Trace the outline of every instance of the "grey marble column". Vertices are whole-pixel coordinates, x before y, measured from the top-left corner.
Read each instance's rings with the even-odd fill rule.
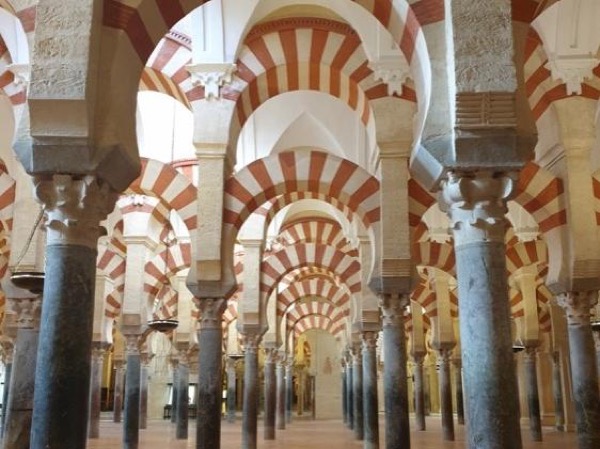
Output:
[[[481,171],[469,173],[450,172],[441,187],[440,205],[448,214],[453,232],[455,246],[459,302],[460,330],[463,367],[464,392],[466,396],[468,448],[473,449],[522,449],[518,409],[517,382],[512,351],[511,323],[505,260],[506,202],[513,191],[516,183],[516,176]]]
[[[552,355],[553,360],[552,371],[552,382],[555,412],[555,428],[559,431],[564,431],[565,418],[564,417],[564,410],[562,384],[560,361],[560,351],[554,351]]]
[[[198,335],[199,361],[197,426],[196,449],[220,449],[221,440],[222,377],[222,353],[223,349],[222,326],[222,315],[228,302],[224,299],[199,299],[198,305],[201,314],[199,331]]]
[[[281,355],[277,364],[276,373],[276,410],[277,408],[276,417],[276,428],[280,430],[284,430],[286,428],[285,411],[285,355]]]
[[[377,360],[376,356],[377,336],[377,332],[364,332],[362,336],[363,338],[362,356],[363,360],[363,395],[364,417],[364,449],[379,449],[379,421],[377,377]]]
[[[353,428],[356,440],[363,440],[364,436],[364,419],[363,396],[363,373],[362,358],[361,343],[353,344],[351,351],[353,363],[353,417],[354,423]]]
[[[229,356],[226,360],[227,389],[227,421],[230,423],[234,423],[236,419],[236,360]]]
[[[415,363],[414,370],[414,385],[415,407],[415,418],[417,430],[422,431],[426,430],[425,407],[424,380],[423,362],[424,358],[424,354],[418,353],[420,354],[414,354],[413,357]]]
[[[113,209],[118,195],[106,184],[92,176],[55,175],[35,178],[35,192],[40,202],[44,204],[45,227],[47,240],[45,278],[35,382],[34,407],[32,422],[31,449],[44,449],[62,447],[73,449],[84,449],[87,441],[91,355],[97,250],[97,241],[101,231],[99,224]]]
[[[596,449],[600,447],[600,394],[598,386],[598,377],[594,342],[590,322],[590,309],[597,303],[598,295],[597,291],[589,292],[569,292],[557,296],[558,303],[565,308],[567,314],[572,380],[573,399],[575,404],[578,446],[579,449]]]
[[[593,332],[594,342],[595,343],[596,355],[597,371],[599,378],[599,385],[600,383],[600,329],[596,328]],[[599,319],[598,315],[596,318]]]
[[[410,448],[410,435],[407,372],[407,360],[404,321],[404,309],[409,303],[409,295],[388,295],[383,296],[380,304],[383,315],[383,343],[384,377],[383,381],[384,389],[385,415],[385,440],[387,449]]]
[[[347,425],[348,421],[348,415],[347,392],[347,372],[345,360],[346,359],[342,358],[341,384],[342,390],[342,407],[343,423]]]
[[[104,361],[104,356],[107,345],[101,342],[94,342],[92,346],[91,380],[90,391],[90,417],[88,434],[88,438],[92,439],[96,439],[100,437],[99,427],[100,427],[101,398],[102,376]]]
[[[124,402],[123,437],[123,449],[137,449],[139,444],[139,428],[140,406],[140,391],[141,359],[139,349],[139,335],[125,335],[126,341],[126,360],[127,366],[125,382]]]
[[[454,441],[453,405],[452,400],[451,375],[451,364],[450,360],[451,350],[447,349],[440,349],[438,352],[439,377],[441,406],[442,424],[443,439],[446,441]]]
[[[460,425],[464,425],[465,422],[464,417],[464,404],[463,393],[462,370],[462,362],[460,358],[455,356],[453,359],[453,363],[455,367],[455,395],[456,401],[457,423]]]
[[[11,383],[7,400],[5,404],[6,417],[3,444],[3,449],[29,449],[32,420],[34,393],[34,387],[39,331],[39,323],[40,299],[30,299],[10,299],[10,304],[17,313],[17,322],[18,328],[15,340],[13,365],[12,366]]]
[[[171,356],[172,376],[172,394],[171,415],[170,419],[171,423],[177,423],[177,409],[179,397],[178,387],[179,389],[178,373],[179,361],[177,356]]]
[[[256,449],[257,445],[258,396],[258,345],[260,340],[260,336],[248,334],[243,337],[245,354],[244,363],[244,383],[243,406],[242,433],[242,449]]]
[[[151,358],[147,352],[143,352],[141,355],[141,362],[140,385],[140,408],[139,429],[147,429],[148,402],[148,374],[150,360]]]
[[[114,363],[115,374],[114,379],[114,389],[113,412],[113,422],[117,423],[121,422],[122,411],[123,407],[123,390],[125,373],[123,360],[115,360]]]
[[[286,423],[292,423],[293,398],[293,375],[294,369],[293,356],[289,355],[286,364],[286,398],[285,402],[286,412]]]
[[[188,394],[189,388],[189,365],[187,357],[184,352],[180,350],[177,380],[177,403],[178,405],[176,411],[176,439],[188,439],[188,410],[189,398]]]
[[[4,384],[2,404],[2,413],[0,433],[0,437],[4,436],[5,425],[7,412],[8,399],[12,374],[13,356],[12,351],[13,351],[11,343],[10,355],[5,353],[4,358],[5,371],[4,376]]]
[[[532,441],[542,441],[542,428],[540,412],[540,408],[538,388],[537,367],[537,351],[535,347],[526,347],[524,353],[524,366],[525,374],[526,392],[529,415],[529,423]]]
[[[347,392],[348,414],[348,421],[347,425],[350,430],[354,430],[355,421],[354,418],[354,390],[353,361],[349,350],[347,356]]]
[[[264,379],[264,395],[265,399],[264,406],[264,440],[275,440],[276,400],[276,393],[277,389],[275,368],[277,360],[278,352],[276,348],[265,348]]]

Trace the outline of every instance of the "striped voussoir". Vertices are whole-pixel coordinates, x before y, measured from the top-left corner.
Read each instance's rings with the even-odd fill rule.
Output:
[[[538,321],[540,326],[540,330],[544,332],[550,332],[552,325],[549,305],[553,295],[543,282],[543,280],[539,279],[536,291],[536,296],[538,317]],[[523,317],[525,314],[522,292],[518,289],[510,288],[509,290],[511,314],[513,318]]]
[[[544,270],[548,263],[548,253],[546,243],[541,240],[533,240],[529,241],[520,241],[507,248],[506,255],[507,270],[509,274],[513,274],[518,270],[526,266],[535,265],[538,271]]]
[[[353,257],[359,257],[358,250],[352,247],[351,243],[347,239],[343,230],[338,222],[332,219],[322,218],[312,218],[296,220],[285,225],[280,231],[278,241],[285,245],[291,245],[301,243],[320,243],[329,245]]]
[[[147,305],[152,309],[152,318],[156,320],[165,319],[171,319],[178,316],[178,292],[169,284],[163,284],[162,286],[154,298],[152,303]]]
[[[347,160],[317,150],[298,150],[284,152],[257,160],[245,167],[225,182],[224,222],[238,230],[249,215],[266,202],[280,195],[304,191],[336,198],[356,214],[368,228],[380,220],[379,181],[357,165]]]
[[[411,178],[408,182],[409,204],[409,222],[410,226],[414,231],[422,222],[422,218],[429,209],[436,203],[436,199],[432,194],[419,184],[416,180]]]
[[[317,278],[312,278],[292,283],[286,288],[279,293],[277,303],[277,316],[284,316],[290,307],[298,301],[312,297],[320,297],[327,301],[335,307],[343,308],[349,305],[351,294],[348,290],[344,288],[344,284],[339,285],[331,279]]]
[[[286,328],[288,332],[297,327],[297,324],[303,319],[310,316],[320,316],[329,318],[335,327],[344,327],[344,323],[350,312],[348,307],[341,309],[333,306],[325,302],[309,301],[298,305],[286,314]]]
[[[151,258],[146,264],[144,269],[145,275],[144,292],[151,297],[156,296],[164,284],[169,284],[171,277],[175,275],[180,271],[187,269],[191,266],[191,246],[189,242],[170,245]]]
[[[309,330],[322,330],[330,334],[339,339],[344,330],[343,322],[335,322],[329,317],[317,315],[312,315],[304,317],[297,322],[293,329],[287,333],[292,333],[296,339]]]
[[[430,240],[420,242],[412,244],[412,257],[415,265],[429,266],[432,267],[437,268],[451,275],[455,276],[456,266],[454,247],[452,242],[442,243]]]
[[[197,209],[196,205],[197,197],[197,192],[191,181],[171,166],[155,160],[142,158],[142,171],[140,175],[130,186],[127,192],[141,194],[156,197],[167,209],[176,211],[190,232],[196,229],[197,225]]]
[[[595,202],[594,206],[596,222],[600,227],[600,172],[595,172],[592,179],[593,186],[593,190]]]
[[[431,319],[438,316],[437,303],[437,299],[436,292],[430,289],[428,281],[422,280],[413,291],[411,295],[411,299],[420,305],[424,310],[425,315]],[[455,291],[450,291],[450,313],[453,318],[458,317],[458,297]]]
[[[327,268],[312,266],[303,266],[292,270],[284,276],[280,282],[281,288],[286,288],[296,282],[315,279],[322,279],[326,281],[332,281],[341,286],[347,288],[340,278],[339,275]]]

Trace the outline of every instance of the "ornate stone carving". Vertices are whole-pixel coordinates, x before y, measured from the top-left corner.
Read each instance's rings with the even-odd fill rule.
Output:
[[[572,58],[573,57],[557,57],[552,54],[544,68],[550,69],[553,80],[562,80],[566,85],[566,90],[568,95],[582,95],[582,85],[585,79],[594,77],[593,69],[600,63],[600,60],[592,56]]]
[[[206,298],[197,300],[196,303],[200,312],[200,316],[198,320],[201,329],[221,329],[222,316],[227,306],[227,300],[223,298]]]
[[[98,180],[93,176],[78,177],[70,175],[54,175],[50,178],[46,177],[39,177],[35,179],[35,194],[38,200],[43,204],[48,245],[61,244],[86,246],[95,250],[97,246],[97,241],[104,230],[99,224],[114,208],[118,195],[108,184]]]
[[[442,348],[437,351],[437,357],[438,365],[442,365],[449,366],[452,352],[451,350],[446,348]]]
[[[14,354],[14,342],[10,339],[4,336],[0,342],[0,346],[2,350],[2,360],[5,365],[12,363]]]
[[[134,335],[130,334],[128,335],[124,335],[126,344],[125,347],[125,351],[126,355],[136,355],[140,353],[139,339],[140,335]]]
[[[439,197],[440,207],[448,214],[454,234],[455,247],[469,243],[490,241],[497,242],[504,242],[507,220],[505,216],[507,209],[506,203],[514,192],[517,180],[516,174],[497,173],[487,172],[465,173],[449,172],[447,180],[442,181],[442,189]]]
[[[18,87],[24,89],[28,87],[30,80],[31,68],[30,64],[20,63],[13,63],[6,68],[13,73],[14,77],[13,83]]]
[[[456,97],[456,128],[461,130],[476,129],[513,128],[516,126],[516,118],[515,97],[514,93],[506,92],[470,92],[466,93],[458,93]]]
[[[352,359],[352,363],[355,365],[362,365],[361,347],[361,343],[357,341],[357,343],[352,344],[349,351]]]
[[[275,364],[277,362],[278,358],[278,350],[275,348],[264,348],[265,354],[265,363],[271,364]]]
[[[377,347],[378,333],[370,331],[368,332],[363,332],[362,335],[362,345],[363,351],[376,351]]]
[[[524,351],[523,352],[523,359],[524,363],[536,363],[537,359],[537,347],[533,346],[526,346]]]
[[[406,62],[399,58],[395,58],[391,59],[385,59],[369,62],[368,66],[373,72],[374,78],[380,80],[387,85],[387,90],[389,96],[395,95],[393,94],[401,95],[403,90],[403,84],[406,82],[410,75],[410,68]]]
[[[258,351],[258,347],[260,343],[262,336],[258,334],[252,333],[248,333],[243,335],[242,339],[242,343],[244,347],[244,353],[252,353],[256,354]]]
[[[568,324],[576,326],[590,325],[591,310],[598,302],[598,291],[585,291],[583,292],[567,292],[559,294],[556,297],[557,304],[565,309],[567,318]]]
[[[383,321],[383,327],[390,326],[399,326],[402,322],[403,324],[405,309],[408,304],[410,300],[409,295],[386,295],[388,294],[380,296],[379,304],[382,311]]]
[[[193,64],[186,67],[191,76],[192,84],[204,87],[205,91],[205,100],[211,100],[220,99],[220,89],[223,85],[232,83],[233,75],[237,69],[236,64],[222,63],[206,63],[204,64]]]
[[[11,307],[17,315],[16,320],[17,327],[23,329],[39,329],[41,310],[41,298],[23,298],[15,299],[13,298],[9,299]]]

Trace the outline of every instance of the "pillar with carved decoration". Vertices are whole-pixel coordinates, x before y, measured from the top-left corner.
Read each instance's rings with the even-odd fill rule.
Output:
[[[35,178],[35,194],[44,207],[46,234],[47,239],[45,277],[35,385],[31,448],[68,447],[75,449],[85,448],[87,439],[90,376],[97,249],[97,242],[101,232],[100,222],[113,210],[118,195],[109,185],[92,176],[56,175]]]
[[[17,313],[17,323],[18,328],[14,345],[14,355],[12,367],[11,383],[7,400],[3,405],[6,415],[3,443],[3,447],[7,449],[28,449],[30,445],[30,438],[34,400],[34,385],[39,332],[39,317],[41,305],[41,298],[30,298],[14,299],[10,298],[9,301],[13,310]]]
[[[557,296],[557,301],[565,310],[567,316],[573,392],[573,399],[575,403],[578,445],[579,449],[591,449],[600,447],[600,395],[598,385],[598,376],[594,344],[590,320],[591,308],[595,306],[598,300],[598,291],[589,291],[587,292],[566,292]]]

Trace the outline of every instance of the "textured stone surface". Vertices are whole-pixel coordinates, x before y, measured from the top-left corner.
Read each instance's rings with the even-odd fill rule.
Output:
[[[371,340],[368,344],[365,342],[362,353],[363,377],[363,395],[364,417],[364,449],[379,449],[379,433],[377,377],[376,342],[374,335],[371,335]]]
[[[137,449],[139,444],[139,422],[140,390],[141,362],[139,353],[131,353],[127,355],[127,369],[125,383],[125,399],[123,429],[123,449]]]
[[[222,359],[222,331],[220,327],[201,328],[198,335],[199,357],[198,404],[202,404],[197,412],[196,448],[220,448],[221,434],[221,412],[222,390],[221,381]]]
[[[357,440],[362,440],[364,436],[364,424],[363,391],[363,376],[362,357],[360,353],[360,350],[356,349],[356,354],[353,353],[353,371],[352,369],[353,377],[353,429]]]
[[[276,380],[277,395],[276,399],[277,403],[276,408],[277,408],[276,419],[276,428],[282,430],[286,428],[285,415],[285,366],[283,362],[279,362],[277,365],[276,374],[277,379]]]
[[[257,445],[258,393],[258,358],[256,345],[246,344],[245,352],[244,377],[243,409],[242,430],[242,449],[256,449]]]
[[[178,386],[177,391],[178,401],[177,399],[178,406],[176,412],[176,439],[188,439],[188,400],[189,378],[189,369],[188,365],[180,363],[178,366],[177,382]]]
[[[525,377],[527,401],[528,407],[531,439],[534,441],[542,441],[542,434],[540,410],[540,402],[538,390],[537,365],[537,355],[534,348],[527,348],[524,357]]]
[[[265,403],[264,408],[264,440],[275,440],[276,401],[276,384],[275,361],[267,359],[264,365],[264,399]]]

